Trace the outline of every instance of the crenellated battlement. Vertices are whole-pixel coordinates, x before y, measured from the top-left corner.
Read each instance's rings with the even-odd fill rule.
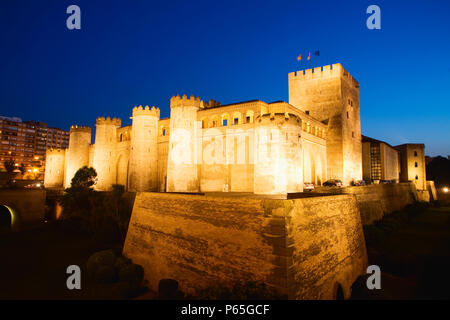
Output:
[[[177,96],[173,96],[170,100],[170,104],[171,108],[174,107],[182,107],[187,106],[191,107],[204,108],[208,106],[209,105],[199,98],[201,97],[196,97],[192,94],[188,99],[186,94],[184,94],[181,98],[178,94]]]
[[[351,76],[349,72],[345,70],[343,66],[339,63],[335,64],[327,65],[315,68],[307,69],[289,73],[288,75],[289,81],[294,80],[305,81],[317,79],[322,79],[340,77],[346,79],[351,82],[356,86],[359,87],[358,82]]]
[[[145,106],[145,108],[142,107],[142,105],[138,106],[135,106],[133,109],[133,117],[137,116],[148,115],[154,116],[158,118],[159,120],[160,116],[160,109],[153,106],[150,108],[149,106]]]
[[[70,129],[70,133],[75,132],[83,132],[88,133],[90,134],[92,130],[91,127],[88,126],[84,126],[72,125]]]
[[[113,125],[119,127],[121,126],[121,119],[119,118],[113,118],[111,119],[110,117],[104,118],[105,117],[100,117],[96,119],[96,125]]]

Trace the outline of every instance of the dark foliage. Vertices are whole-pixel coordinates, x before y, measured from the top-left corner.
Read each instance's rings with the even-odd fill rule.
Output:
[[[63,208],[61,219],[66,227],[87,233],[105,240],[124,242],[129,220],[131,214],[123,198],[124,190],[124,186],[120,185],[113,185],[113,190],[110,192],[100,192],[94,191],[93,186],[95,185],[97,174],[93,168],[83,167],[77,171],[73,179],[70,187],[66,189],[64,194],[59,201]]]
[[[6,172],[11,173],[15,170],[15,162],[12,160],[7,160],[3,162],[3,164],[5,168]]]
[[[431,159],[426,166],[426,172],[427,180],[433,180],[438,188],[446,186],[450,186],[450,158],[446,158],[438,156]]]
[[[142,266],[132,263],[130,259],[122,256],[119,250],[110,249],[97,252],[90,256],[86,263],[86,269],[88,277],[92,285],[96,286],[108,284],[113,286],[105,288],[103,287],[98,287],[109,291],[116,297],[129,298],[134,297],[142,293],[143,289],[142,282],[143,284],[144,272]]]

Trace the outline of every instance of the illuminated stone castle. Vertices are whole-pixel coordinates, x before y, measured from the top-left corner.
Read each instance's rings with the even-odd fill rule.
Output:
[[[279,194],[302,191],[304,182],[311,182],[319,185],[328,179],[341,179],[345,185],[362,178],[362,155],[358,83],[339,63],[289,74],[289,103],[280,101],[269,103],[258,100],[222,105],[213,100],[206,102],[197,97],[177,96],[170,99],[170,118],[160,119],[160,109],[139,106],[132,109],[132,126],[122,127],[120,119],[98,118],[96,122],[95,144],[91,144],[91,128],[74,126],[70,130],[69,148],[64,150],[48,150],[45,177],[45,187],[68,187],[73,176],[79,168],[86,165],[95,168],[98,174],[97,190],[110,190],[113,184],[122,184],[130,191],[202,192],[249,192],[257,194]]]

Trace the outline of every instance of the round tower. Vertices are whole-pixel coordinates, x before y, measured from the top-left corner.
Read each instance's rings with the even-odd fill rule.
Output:
[[[157,146],[158,128],[158,123],[160,115],[160,109],[153,107],[150,109],[148,105],[144,108],[141,106],[133,108],[130,158],[128,183],[130,191],[138,192],[139,191],[158,191],[158,150]]]
[[[255,137],[256,151],[254,175],[254,194],[281,194],[293,192],[301,192],[303,189],[302,164],[301,125],[301,119],[293,114],[285,113],[275,113],[259,115],[255,120]]]
[[[181,96],[171,97],[170,133],[167,178],[167,192],[199,192],[199,184],[197,162],[197,132],[200,128],[197,123],[197,112],[204,104],[199,97],[190,96],[188,99],[186,95]]]
[[[107,191],[111,189],[116,180],[116,166],[115,162],[117,138],[117,130],[121,125],[121,118],[113,118],[107,117],[105,120],[104,116],[96,119],[96,128],[95,143],[93,161],[93,166],[97,173],[97,183],[94,187],[98,190]]]
[[[45,173],[44,178],[44,184],[46,188],[62,188],[64,184],[64,177],[65,155],[65,149],[47,149],[46,152]]]
[[[89,165],[89,149],[91,141],[91,127],[73,126],[70,129],[69,147],[66,153],[66,166],[64,184],[64,188],[70,187],[71,181],[75,174],[81,167]]]

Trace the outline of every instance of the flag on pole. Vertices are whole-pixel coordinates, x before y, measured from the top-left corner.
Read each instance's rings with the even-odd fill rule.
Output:
[[[315,53],[316,56],[320,56],[320,52],[318,49]]]
[[[302,57],[302,54],[300,54],[297,58],[298,61],[301,61]]]
[[[308,55],[307,60],[310,60],[311,58],[311,53],[309,51],[309,57]]]

